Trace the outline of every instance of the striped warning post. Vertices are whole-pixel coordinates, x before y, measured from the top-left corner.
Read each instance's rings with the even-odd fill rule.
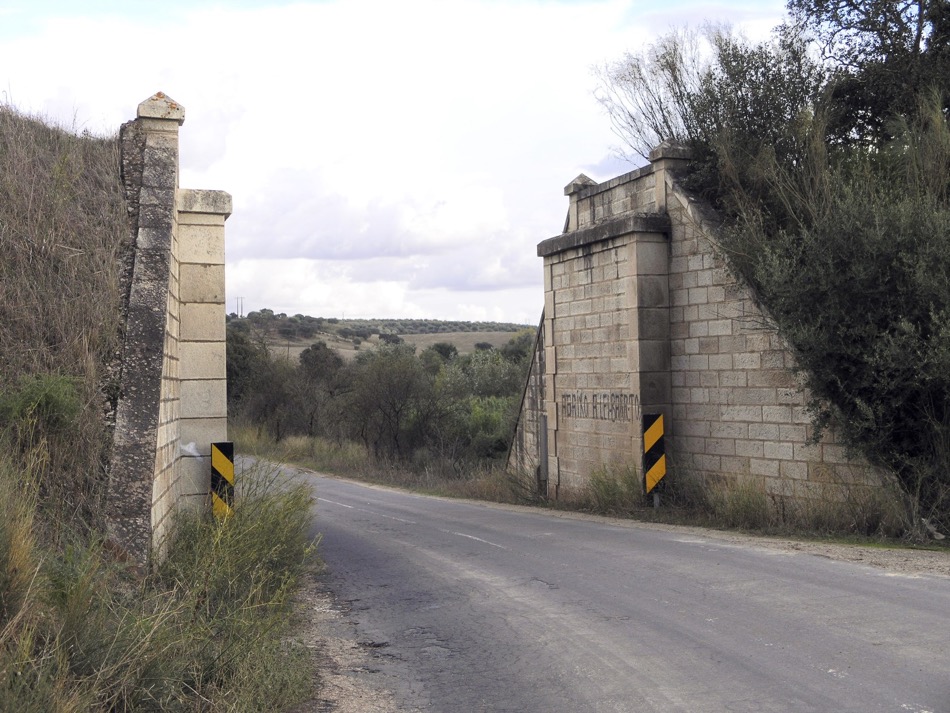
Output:
[[[234,448],[232,442],[211,443],[211,463],[212,467],[211,486],[212,509],[215,517],[229,517],[232,511],[234,496]]]
[[[666,474],[666,461],[664,443],[664,423],[662,414],[643,414],[643,465],[645,493],[649,494]]]

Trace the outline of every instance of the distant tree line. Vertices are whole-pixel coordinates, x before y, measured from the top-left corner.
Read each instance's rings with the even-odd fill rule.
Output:
[[[467,462],[504,457],[509,445],[535,341],[535,330],[522,330],[500,349],[486,348],[461,356],[453,343],[439,342],[417,354],[414,346],[386,339],[347,362],[323,341],[313,342],[295,362],[272,354],[263,340],[244,329],[231,327],[227,334],[228,401],[231,417],[256,425],[261,432],[278,441],[292,435],[358,442],[378,459],[416,465],[438,459],[459,469]]]
[[[294,340],[308,340],[321,333],[338,336],[344,339],[356,338],[364,341],[377,334],[384,339],[386,335],[433,334],[468,332],[516,332],[525,329],[526,325],[501,322],[479,321],[452,321],[421,319],[349,319],[314,317],[298,314],[289,317],[286,313],[275,313],[272,309],[263,308],[241,316],[233,313],[227,316],[228,323],[235,326],[243,324],[266,337]]]

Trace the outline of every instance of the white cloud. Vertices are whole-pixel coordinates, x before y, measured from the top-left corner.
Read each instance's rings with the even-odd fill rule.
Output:
[[[556,2],[541,0],[330,0],[322,2],[213,4],[197,0],[152,6],[99,3],[88,13],[32,18],[20,35],[0,34],[0,83],[18,106],[98,131],[112,131],[134,115],[135,104],[160,89],[187,107],[182,134],[182,185],[227,190],[234,196],[234,215],[228,220],[228,297],[244,296],[246,305],[296,313],[464,318],[535,322],[541,305],[541,262],[535,255],[536,243],[560,232],[567,205],[561,187],[583,170],[599,181],[628,169],[610,156],[617,141],[593,96],[590,68],[641,44],[674,21],[698,23],[697,9],[759,26],[780,13],[782,4],[670,2],[657,13],[627,0]]]

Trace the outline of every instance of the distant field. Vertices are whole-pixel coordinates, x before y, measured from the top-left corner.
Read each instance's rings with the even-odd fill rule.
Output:
[[[416,345],[417,353],[436,343],[445,342],[453,344],[460,354],[467,354],[475,351],[475,343],[486,342],[499,349],[515,336],[516,332],[504,331],[495,332],[450,332],[434,334],[419,334],[401,335],[405,342]],[[315,342],[323,340],[346,359],[354,358],[359,352],[352,342],[335,336],[321,333],[308,340],[267,340],[268,348],[276,355],[297,361],[301,352]],[[363,348],[371,347],[378,343],[378,337],[374,336],[363,342]]]
[[[498,331],[496,332],[461,332],[434,334],[419,334],[401,335],[405,342],[417,345],[417,353],[436,343],[445,342],[453,344],[461,355],[474,352],[476,343],[486,342],[497,348],[501,348],[518,333],[507,331]]]

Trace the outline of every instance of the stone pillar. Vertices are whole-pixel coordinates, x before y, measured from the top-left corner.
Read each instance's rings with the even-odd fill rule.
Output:
[[[669,266],[669,240],[666,234],[657,232],[637,234],[628,246],[633,276],[629,294],[631,313],[631,338],[634,344],[631,368],[634,392],[640,394],[640,414],[663,413],[666,433],[672,434],[672,407]],[[635,452],[642,455],[642,421],[634,432]]]
[[[225,222],[232,209],[231,195],[222,191],[181,189],[177,197],[178,223],[181,333],[179,346],[180,356],[181,402],[180,435],[181,451],[179,496],[183,505],[202,505],[210,492],[210,443],[227,440],[225,297]]]
[[[667,194],[673,191],[673,175],[686,169],[691,157],[691,151],[684,146],[663,142],[649,153],[649,158],[655,177],[655,211],[662,213],[667,211]]]
[[[178,130],[184,119],[184,108],[160,92],[138,105],[137,119],[124,125],[120,133],[122,173],[128,204],[134,254],[126,308],[115,432],[105,510],[109,544],[123,557],[144,566],[148,558],[154,529],[154,491],[173,492],[176,478],[177,447],[177,393],[167,385],[177,383],[177,350],[167,348],[177,337],[177,270],[174,244],[177,230],[175,197],[178,181]],[[166,512],[158,512],[159,521],[164,520]]]
[[[569,208],[564,228],[564,232],[576,231],[579,227],[578,205],[580,197],[580,193],[586,188],[597,186],[597,183],[583,173],[580,174],[564,188],[564,194],[569,197]]]

